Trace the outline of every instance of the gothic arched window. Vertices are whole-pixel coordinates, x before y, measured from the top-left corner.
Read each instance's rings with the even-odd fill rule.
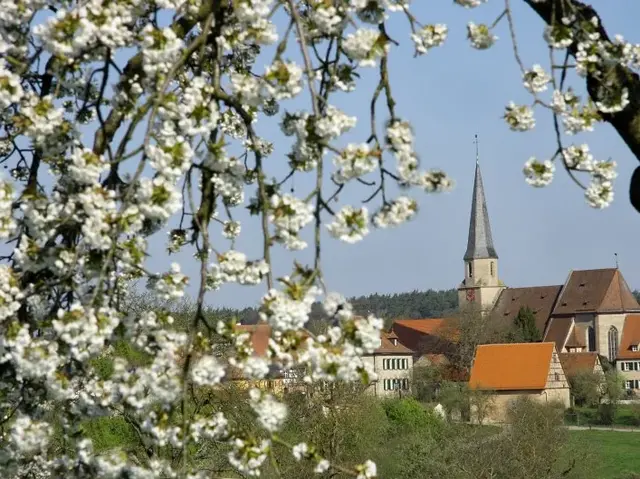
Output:
[[[587,343],[588,345],[588,351],[592,352],[597,350],[596,349],[595,330],[593,326],[589,326],[588,331]]]
[[[473,277],[473,270],[472,263],[470,262],[467,264],[468,268],[468,277]]]
[[[492,277],[496,276],[495,275],[495,269],[494,262],[491,262],[490,265],[490,272]]]
[[[609,359],[612,363],[616,359],[618,351],[618,330],[612,325],[608,333],[608,345]]]

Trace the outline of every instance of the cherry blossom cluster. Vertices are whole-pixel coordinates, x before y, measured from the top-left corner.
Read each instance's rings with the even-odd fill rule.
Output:
[[[596,168],[590,158],[575,154],[575,147],[564,147],[563,135],[571,136],[584,132],[593,131],[595,125],[610,115],[624,111],[630,104],[630,93],[620,72],[619,67],[637,70],[640,65],[640,45],[631,44],[618,34],[610,39],[601,27],[599,17],[586,5],[567,2],[560,13],[552,18],[544,29],[543,37],[552,51],[550,74],[538,63],[529,68],[522,63],[515,34],[511,8],[508,4],[492,25],[468,23],[468,36],[472,46],[478,49],[490,48],[498,38],[493,31],[504,18],[509,23],[516,59],[521,69],[524,88],[533,95],[533,103],[520,105],[510,102],[506,108],[504,118],[511,130],[522,132],[535,128],[534,107],[539,106],[546,107],[554,117],[554,124],[562,124],[563,131],[556,131],[557,149],[550,159],[540,161],[533,157],[526,162],[524,172],[527,183],[537,187],[544,186],[552,181],[555,169],[554,161],[559,158],[565,168],[573,172],[587,172],[591,174],[590,184],[584,187],[587,204],[595,208],[603,208],[609,205],[613,199],[613,180],[615,176],[615,162],[599,162],[604,166]],[[580,79],[588,78],[590,98],[582,100],[564,80],[574,71]],[[455,1],[466,8],[478,7],[482,2],[478,0]],[[557,50],[568,50],[567,55],[554,55]],[[549,90],[550,94],[548,100],[540,95]],[[569,52],[575,61],[573,65],[569,63]],[[538,0],[534,3],[545,3],[547,0]],[[564,63],[559,59],[564,57]]]
[[[86,2],[26,0],[0,2],[0,158],[12,175],[0,180],[0,237],[8,242],[0,267],[0,411],[7,433],[0,438],[0,468],[9,477],[72,477],[214,478],[195,453],[211,444],[224,445],[227,466],[246,476],[257,476],[270,465],[278,434],[287,421],[287,406],[277,395],[251,386],[244,396],[257,431],[252,434],[221,412],[191,407],[198,396],[218,393],[229,380],[263,380],[278,371],[296,369],[304,382],[373,381],[376,375],[364,357],[379,347],[383,321],[375,316],[359,317],[344,296],[328,292],[320,255],[325,233],[346,243],[361,242],[373,228],[397,227],[416,216],[418,200],[410,196],[412,188],[430,193],[449,190],[453,183],[440,169],[421,169],[411,125],[395,112],[388,58],[400,47],[384,27],[389,16],[407,17],[406,37],[417,55],[445,45],[447,25],[419,23],[404,0],[310,2],[294,0],[240,0],[229,2],[190,0],[90,0]],[[251,334],[230,319],[212,322],[204,312],[219,290],[229,284],[266,288],[258,307],[260,318],[272,331],[265,351],[255,351]],[[83,426],[96,417],[124,417],[136,433],[140,445],[132,450],[98,451]],[[379,76],[377,111],[360,123],[373,127],[363,138],[356,130],[357,114],[333,93],[349,94],[358,88],[361,68]],[[377,476],[375,463],[333,465],[306,442],[290,447],[295,460],[310,461],[318,475],[338,466],[363,479]],[[240,251],[248,227],[238,220],[247,209],[260,226],[262,253]],[[329,326],[325,334],[315,335],[307,329],[312,306],[320,300]],[[273,265],[281,250],[305,250],[314,255],[310,264]],[[198,299],[185,324],[174,320],[176,303],[189,294]],[[338,192],[365,184],[371,191],[354,204],[340,203]],[[187,259],[166,265],[150,245],[167,237],[167,252]],[[313,178],[313,188],[288,192],[286,182],[301,175]],[[153,301],[143,308],[130,299],[142,284]],[[612,175],[604,165],[593,164],[592,175],[603,186]],[[267,136],[269,121],[279,126],[288,139],[278,144]],[[403,196],[390,197],[393,185],[403,187]],[[121,345],[135,352],[135,359],[119,351]]]

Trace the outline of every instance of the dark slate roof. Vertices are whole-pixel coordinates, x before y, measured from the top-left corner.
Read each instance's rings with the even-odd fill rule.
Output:
[[[551,319],[545,335],[543,341],[548,342],[554,342],[556,345],[557,352],[564,352],[564,348],[566,343],[574,320],[570,317],[556,317]]]
[[[494,247],[492,237],[483,185],[479,163],[476,166],[470,220],[468,243],[467,249],[463,260],[486,258],[498,258],[496,251]]]
[[[582,312],[602,313],[607,312],[623,312],[640,311],[640,306],[633,296],[627,284],[619,270],[614,268],[602,269],[573,271],[572,270],[553,311],[553,315],[572,315]]]
[[[514,319],[522,307],[529,307],[534,313],[536,325],[541,334],[544,334],[548,320],[550,316],[562,286],[548,286],[513,288],[506,288],[500,293],[493,310],[493,314],[499,318],[503,318],[508,324],[512,324]]]

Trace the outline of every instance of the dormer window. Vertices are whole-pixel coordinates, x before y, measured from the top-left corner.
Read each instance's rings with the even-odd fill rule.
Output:
[[[392,338],[391,341],[394,346],[396,346],[398,342],[399,341],[395,338]]]
[[[638,345],[636,344],[632,345],[631,346],[631,351],[636,352],[638,351]]]

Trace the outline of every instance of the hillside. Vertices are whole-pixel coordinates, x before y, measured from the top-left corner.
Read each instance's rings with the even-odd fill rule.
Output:
[[[421,318],[440,317],[456,310],[458,306],[457,290],[453,289],[437,291],[433,290],[391,294],[374,294],[350,298],[356,313],[361,315],[372,314],[385,319],[408,318]],[[213,310],[214,315],[221,318],[237,317],[242,324],[255,324],[258,320],[258,315],[255,308],[246,308],[239,310],[228,308]],[[318,319],[322,316],[320,304],[314,304],[311,320]]]

